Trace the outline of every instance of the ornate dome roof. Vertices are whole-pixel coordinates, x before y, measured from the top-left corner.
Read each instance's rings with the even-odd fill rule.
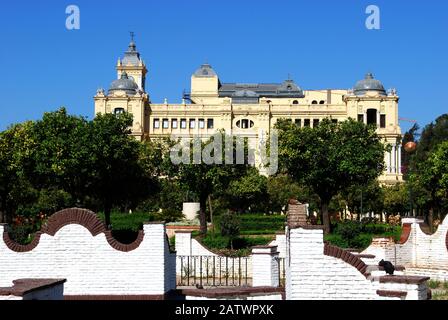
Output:
[[[288,95],[295,94],[301,96],[303,96],[303,92],[301,88],[296,84],[295,83],[292,79],[287,79],[289,80],[285,80],[278,88],[278,91],[280,95],[284,95],[284,94]]]
[[[211,65],[207,64],[202,64],[200,68],[195,71],[194,76],[199,77],[213,77],[217,75],[215,71],[212,69]]]
[[[132,95],[136,94],[138,89],[139,89],[138,85],[131,79],[130,80],[126,72],[123,72],[120,79],[118,79],[112,82],[109,89],[109,93],[112,93],[113,91],[117,91],[119,90],[124,91],[128,94]]]
[[[379,80],[374,79],[373,74],[371,73],[367,73],[364,79],[357,82],[354,88],[354,93],[359,96],[361,95],[365,95],[366,92],[371,91],[376,91],[381,95],[387,96],[385,95],[387,95],[383,85]]]

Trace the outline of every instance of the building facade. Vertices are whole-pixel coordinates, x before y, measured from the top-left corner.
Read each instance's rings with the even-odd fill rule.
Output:
[[[174,135],[181,137],[199,136],[205,140],[221,128],[229,134],[245,137],[256,143],[266,140],[278,119],[285,118],[290,119],[299,126],[315,127],[325,118],[330,118],[334,121],[343,121],[352,118],[367,124],[376,124],[379,135],[392,146],[391,151],[385,154],[386,170],[380,178],[380,183],[391,184],[402,181],[401,164],[401,130],[399,125],[398,108],[399,98],[395,89],[386,91],[382,83],[369,74],[355,84],[354,88],[349,90],[339,89],[304,90],[291,79],[278,83],[223,83],[209,63],[201,65],[191,76],[191,91],[183,95],[182,104],[153,103],[145,89],[146,66],[132,40],[123,58],[118,60],[116,67],[117,79],[112,82],[108,91],[99,88],[94,98],[95,104],[95,113],[116,113],[127,112],[133,114],[134,118],[132,133],[138,140]]]

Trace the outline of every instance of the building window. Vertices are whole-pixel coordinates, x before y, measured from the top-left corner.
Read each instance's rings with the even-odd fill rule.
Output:
[[[254,122],[248,119],[244,119],[237,121],[236,124],[237,127],[243,129],[248,129],[253,127],[254,126]]]
[[[326,101],[322,100],[318,103],[321,105],[325,104],[325,102]]]
[[[159,129],[160,127],[160,122],[158,118],[155,118],[153,122],[153,125],[154,129]]]
[[[169,120],[167,119],[163,119],[162,121],[162,125],[163,129],[168,129],[169,127]]]
[[[364,114],[358,114],[358,121],[360,122],[364,122]]]
[[[195,127],[195,119],[190,119],[189,123],[189,127],[190,129],[194,129]]]
[[[380,114],[380,128],[386,128],[386,115],[382,114],[381,116]]]
[[[178,123],[177,119],[172,119],[171,124],[172,129],[177,129],[178,125]]]
[[[367,124],[370,125],[377,125],[377,110],[375,109],[368,109],[367,112]]]
[[[207,119],[207,129],[213,129],[214,127],[214,119]]]
[[[304,122],[304,127],[310,127],[310,122],[311,124],[310,119],[305,119]]]
[[[319,126],[320,120],[318,119],[314,119],[313,122],[313,127],[315,127]]]
[[[299,104],[298,100],[294,100],[293,103],[293,105],[298,105]]]
[[[124,108],[116,108],[115,107],[114,112],[115,115],[122,114],[125,112]]]
[[[180,128],[182,129],[186,129],[187,127],[187,120],[185,119],[181,119],[180,122]]]
[[[317,105],[319,103],[315,100],[313,100],[312,103],[313,105]]]
[[[200,129],[204,129],[205,127],[205,123],[204,119],[199,119],[199,127]]]
[[[295,124],[299,127],[301,127],[302,122],[301,119],[295,119]]]

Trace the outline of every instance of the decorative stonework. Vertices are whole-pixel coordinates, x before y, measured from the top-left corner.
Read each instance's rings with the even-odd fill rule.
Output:
[[[401,237],[399,241],[399,244],[405,244],[408,240],[411,232],[412,226],[412,224],[406,223],[407,224],[403,224],[403,229]]]
[[[22,245],[17,243],[10,238],[8,232],[3,232],[3,239],[8,248],[16,252],[28,252],[34,249],[39,243],[42,234],[47,234],[53,236],[63,227],[72,224],[77,224],[83,226],[90,232],[92,236],[96,236],[99,234],[104,233],[110,246],[119,251],[128,252],[137,249],[145,236],[142,230],[139,231],[137,238],[132,244],[122,244],[113,237],[111,231],[107,229],[103,222],[99,219],[95,213],[89,210],[77,208],[71,208],[69,209],[65,209],[56,213],[51,216],[41,230],[35,234],[35,237],[31,243],[27,245]]]
[[[324,246],[324,255],[329,256],[343,260],[343,261],[357,269],[360,273],[364,275],[367,279],[370,275],[367,271],[367,265],[359,258],[361,257],[356,256],[348,251],[335,246],[329,245],[331,244],[326,243]]]

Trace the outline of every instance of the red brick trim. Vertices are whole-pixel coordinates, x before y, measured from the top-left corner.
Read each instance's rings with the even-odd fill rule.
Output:
[[[13,240],[9,236],[8,232],[4,232],[3,235],[3,240],[7,247],[11,250],[17,252],[28,252],[34,249],[39,243],[42,232],[37,232],[32,242],[26,245],[22,245],[17,243]]]
[[[367,278],[371,274],[367,273],[367,266],[360,258],[353,254],[341,248],[325,243],[324,246],[324,255],[329,256],[340,259],[349,264],[355,268],[363,275]]]
[[[143,230],[139,230],[138,235],[135,241],[129,244],[125,244],[121,243],[115,239],[112,235],[111,231],[110,230],[106,232],[105,231],[106,239],[110,246],[119,251],[125,252],[129,252],[138,248],[143,240],[144,236],[144,234]]]
[[[407,296],[407,292],[401,291],[394,291],[382,290],[378,290],[376,291],[377,295],[378,295],[382,297],[389,297],[404,298]]]
[[[162,294],[163,295],[64,295],[64,300],[101,300],[105,301],[130,300],[165,300],[167,296]]]
[[[34,291],[40,290],[48,288],[65,283],[67,279],[18,279],[13,281],[13,287],[0,288],[0,296],[12,295],[15,296],[23,296]]]
[[[89,210],[85,209],[73,208],[62,210],[54,214],[49,218],[47,222],[42,228],[42,232],[53,236],[63,227],[70,224],[78,224],[83,226],[94,236],[107,231],[106,227],[102,221],[98,219],[97,215],[93,212]]]
[[[111,231],[107,229],[103,222],[99,219],[95,213],[87,209],[71,208],[69,209],[65,209],[54,214],[48,219],[46,223],[41,229],[41,231],[36,233],[35,237],[31,243],[27,245],[21,245],[12,240],[7,232],[3,232],[3,240],[9,249],[16,252],[27,252],[33,250],[38,245],[42,234],[46,234],[53,236],[63,227],[72,224],[76,224],[81,225],[87,229],[94,237],[101,233],[104,233],[110,246],[119,251],[128,252],[134,250],[139,247],[144,237],[144,232],[140,229],[136,240],[130,244],[123,244],[119,242],[112,236]]]
[[[411,284],[421,284],[431,279],[429,278],[431,277],[411,276],[400,276],[396,275],[394,276],[387,275],[385,276],[381,276],[379,279],[380,283],[390,283]]]
[[[229,297],[242,296],[267,295],[278,294],[282,294],[282,298],[284,296],[285,290],[284,288],[264,287],[250,287],[248,288],[229,288],[207,289],[187,289],[179,290],[179,293],[186,296],[204,297],[211,298]]]
[[[405,223],[407,224],[403,224],[403,229],[401,237],[399,241],[399,244],[405,244],[408,240],[411,232],[412,226],[412,224],[411,224]]]
[[[361,259],[363,258],[366,259],[374,259],[375,257],[375,255],[367,254],[361,254],[355,253],[354,255]]]

